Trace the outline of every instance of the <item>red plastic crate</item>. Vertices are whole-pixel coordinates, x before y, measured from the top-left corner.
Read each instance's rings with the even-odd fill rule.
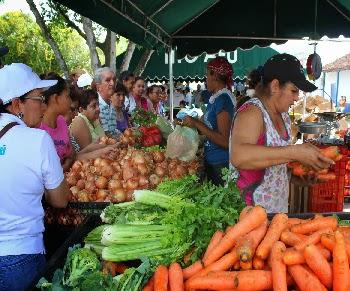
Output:
[[[346,166],[348,162],[348,158],[346,157],[336,163],[330,170],[335,172],[336,178],[334,181],[330,181],[323,183],[318,184],[309,187],[308,208],[308,212],[316,212],[320,213],[325,212],[333,212],[342,211],[343,207],[345,191],[345,182]]]

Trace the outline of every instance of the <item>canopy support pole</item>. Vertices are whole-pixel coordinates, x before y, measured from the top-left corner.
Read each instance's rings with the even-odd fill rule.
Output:
[[[170,94],[169,98],[170,118],[171,122],[175,121],[174,120],[173,112],[174,106],[174,90],[173,71],[173,67],[174,51],[172,47],[172,45],[170,45],[168,53],[169,63],[169,88]]]

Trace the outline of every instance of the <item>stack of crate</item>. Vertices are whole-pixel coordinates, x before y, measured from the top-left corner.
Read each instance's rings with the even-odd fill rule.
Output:
[[[350,165],[348,155],[349,154],[347,148],[342,146],[340,149],[343,155],[343,159],[339,161],[332,167],[332,171],[336,174],[336,179],[332,181],[327,182],[314,185],[309,187],[308,200],[308,211],[316,213],[329,212],[338,212],[343,211],[344,203],[344,198],[346,197],[346,193],[349,193],[349,199],[350,197],[350,191],[346,191],[347,189],[346,178],[346,174],[349,173],[349,184],[350,182],[350,172],[347,168],[347,166],[350,170]]]

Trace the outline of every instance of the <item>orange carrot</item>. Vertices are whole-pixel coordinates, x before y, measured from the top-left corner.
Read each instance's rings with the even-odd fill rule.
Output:
[[[337,219],[334,217],[321,217],[309,221],[304,223],[300,225],[294,225],[291,229],[291,231],[296,233],[303,234],[310,234],[321,229],[323,229],[329,227],[333,229],[331,230],[335,230],[337,227]]]
[[[306,246],[303,253],[305,258],[305,260],[310,269],[312,270],[321,282],[323,284],[328,288],[330,289],[332,286],[332,270],[329,263],[327,261],[319,250],[315,245],[309,245],[307,246]]]
[[[248,261],[252,261],[254,254],[254,252],[266,233],[267,229],[268,222],[267,220],[258,227],[247,234],[243,237],[239,239],[238,240],[236,247],[238,256],[239,256],[240,260],[244,262]]]
[[[239,221],[240,221],[245,217],[246,217],[249,212],[253,209],[253,206],[245,206],[247,207],[243,208],[241,212],[239,217]]]
[[[294,246],[295,249],[300,251],[304,249],[308,244],[316,244],[320,241],[321,237],[322,234],[327,233],[332,233],[332,229],[328,227],[317,231],[313,233],[313,234],[309,236],[303,241]]]
[[[191,265],[184,269],[183,270],[183,275],[184,279],[188,279],[189,278],[204,268],[203,264],[201,260],[199,260],[197,261]]]
[[[317,181],[318,180],[324,182],[334,180],[336,179],[336,174],[332,172],[331,173],[323,174],[316,174]]]
[[[205,268],[194,274],[190,277],[195,277],[204,276],[208,274],[209,272],[220,271],[224,271],[228,270],[235,265],[235,263],[240,260],[239,259],[236,250],[234,249],[229,253],[225,255],[217,261],[205,267]]]
[[[251,270],[252,268],[252,261],[245,261],[247,262],[240,261],[240,266],[241,270]]]
[[[263,270],[265,265],[265,261],[255,256],[253,259],[253,268],[256,270]]]
[[[302,219],[296,218],[288,218],[288,220],[287,224],[288,228],[292,227],[292,226],[301,224],[306,222],[307,221]]]
[[[154,289],[154,277],[153,275],[144,287],[143,287],[142,291],[153,291]]]
[[[286,250],[283,257],[283,262],[287,265],[305,264],[305,259],[303,255],[300,251],[298,251],[293,248],[288,248],[290,249],[286,249]]]
[[[330,261],[332,256],[332,255],[331,251],[324,247],[320,241],[316,246],[319,250],[323,256],[327,261]]]
[[[275,242],[271,250],[271,267],[272,271],[273,289],[275,291],[287,291],[286,265],[284,264],[283,259],[283,255],[286,249],[286,247],[283,242],[278,241],[276,242]]]
[[[256,256],[264,260],[268,257],[271,250],[272,246],[275,242],[279,240],[280,237],[282,232],[287,226],[288,217],[286,214],[280,213],[274,216],[264,238],[256,250]]]
[[[240,270],[240,261],[237,261],[233,266],[233,270]]]
[[[300,265],[291,265],[289,266],[288,267],[288,272],[290,273],[298,287],[303,291],[304,290],[310,290],[327,291],[326,287],[322,284],[316,276],[310,272],[304,267]]]
[[[205,254],[204,252],[203,260],[205,259],[212,250],[213,249],[216,247],[224,235],[224,233],[220,230],[219,230],[215,232],[210,241],[207,248]]]
[[[241,271],[237,273],[234,279],[234,290],[238,291],[255,290],[263,290],[272,289],[273,284],[272,283],[272,275],[271,271],[255,270],[250,270],[246,271]]]
[[[235,286],[235,279],[238,272],[229,272],[218,274],[215,272],[210,273],[205,276],[204,276],[192,278],[186,281],[185,286],[186,290],[191,289],[207,290],[208,289],[220,290],[225,289],[233,289]]]
[[[349,263],[346,251],[345,241],[343,236],[340,231],[336,231],[335,236],[335,245],[333,251],[333,290],[336,291],[347,290],[350,283],[350,278]]]
[[[156,269],[155,273],[154,274],[154,291],[167,291],[168,289],[168,271],[167,267],[163,265],[159,265]]]
[[[307,236],[295,233],[292,232],[287,230],[288,231],[283,231],[281,234],[280,240],[285,243],[285,244],[289,246],[293,246],[303,241]]]
[[[329,146],[329,147],[321,149],[320,150],[321,154],[330,159],[335,160],[336,160],[339,155],[340,155],[339,148],[336,146]]]
[[[267,215],[265,209],[260,206],[254,206],[251,210],[244,219],[243,219],[236,224],[234,226],[230,231],[226,233],[217,246],[209,253],[207,257],[204,261],[204,265],[207,266],[216,261],[220,258],[234,246],[238,238],[246,234],[252,230],[259,226],[267,219]]]
[[[172,263],[169,268],[169,281],[170,291],[184,291],[184,285],[183,274],[181,266],[177,263]]]
[[[335,240],[334,235],[330,234],[325,234],[321,235],[321,242],[324,247],[331,251],[333,251],[335,244]],[[346,243],[346,250],[348,258],[350,258],[350,245]]]

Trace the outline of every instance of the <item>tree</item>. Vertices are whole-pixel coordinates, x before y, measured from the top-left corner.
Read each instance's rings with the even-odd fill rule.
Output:
[[[47,27],[42,17],[36,7],[33,0],[26,0],[30,8],[36,19],[36,21],[39,26],[41,30],[43,35],[51,47],[56,57],[56,59],[60,67],[64,74],[67,79],[69,78],[69,74],[67,65],[59,48],[54,38],[52,37],[50,29]]]
[[[42,73],[53,71],[62,74],[63,72],[57,62],[54,54],[51,48],[43,37],[39,27],[30,16],[19,12],[10,12],[0,16],[0,46],[9,46],[9,52],[4,58],[5,63],[20,62],[26,63],[33,68],[35,72]],[[69,28],[57,26],[50,26],[51,32],[61,51],[69,70],[79,67],[89,68],[89,54],[86,46],[83,41],[76,32]]]
[[[130,63],[131,60],[136,47],[136,44],[131,41],[129,41],[124,57],[120,67],[120,72],[128,70]]]
[[[146,66],[154,51],[155,50],[146,49],[142,56],[141,57],[139,62],[134,71],[134,74],[137,76],[143,75],[142,74]]]

